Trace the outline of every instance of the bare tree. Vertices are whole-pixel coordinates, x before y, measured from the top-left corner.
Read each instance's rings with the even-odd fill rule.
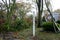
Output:
[[[38,11],[38,27],[41,27],[42,19],[41,15],[42,17],[43,7],[43,0],[37,0],[36,3],[37,1]]]
[[[45,1],[45,2],[47,9],[48,13],[49,12],[52,19],[54,29],[57,34],[56,28],[56,25],[54,19],[54,18],[50,9],[52,8],[49,9],[50,1],[46,0]]]

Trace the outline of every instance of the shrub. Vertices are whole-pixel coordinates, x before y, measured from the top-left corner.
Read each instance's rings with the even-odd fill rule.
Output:
[[[55,22],[59,24],[60,24],[60,20],[59,20],[57,21]]]
[[[29,27],[29,25],[27,24],[30,24],[25,21],[26,20],[21,19],[23,20],[18,20],[18,19],[13,22],[15,23],[9,24],[8,23],[8,22],[1,25],[0,26],[0,32],[7,32],[11,31],[12,32],[19,31],[25,29]]]
[[[43,16],[42,21],[45,22],[46,22],[45,16]]]
[[[57,24],[59,28],[60,28],[60,24]]]
[[[25,29],[28,28],[28,24],[25,20],[21,20],[17,22],[15,23],[17,23],[15,27],[17,30]]]
[[[50,31],[54,32],[54,30],[53,23],[51,22],[44,22],[43,21],[42,26],[45,31]],[[58,30],[57,27],[56,28],[55,26],[56,30]]]
[[[9,29],[10,25],[7,23],[3,23],[5,24],[1,24],[0,27],[0,32],[7,32]]]
[[[28,23],[24,20],[16,20],[14,24],[12,26],[11,24],[10,31],[18,31],[28,28]]]

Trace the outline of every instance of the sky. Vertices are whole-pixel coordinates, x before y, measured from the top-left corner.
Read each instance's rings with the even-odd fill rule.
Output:
[[[53,11],[59,9],[60,9],[60,0],[51,0],[52,7],[53,9],[52,8]],[[26,0],[23,1],[26,2]],[[29,0],[31,1],[33,0]],[[20,0],[18,0],[18,1],[19,1]]]
[[[52,0],[51,2],[53,10],[55,10],[60,9],[60,0]]]
[[[52,7],[52,11],[54,11],[58,9],[60,9],[60,0],[50,0],[51,2]],[[34,10],[36,11],[35,8]],[[30,0],[30,1],[31,1],[32,0]]]
[[[60,0],[51,0],[51,2],[53,10],[55,10],[60,9]],[[30,4],[32,0],[28,0],[30,1],[22,0],[25,2],[30,2]],[[18,3],[20,0],[17,0]],[[0,1],[1,3],[1,0]]]
[[[51,4],[52,4],[52,9],[54,11],[54,10],[60,9],[60,5],[59,4],[60,4],[60,0],[51,0]],[[35,4],[32,4],[32,7],[34,7],[35,9],[32,8],[32,12],[34,12],[35,11],[36,14],[36,7]],[[24,1],[24,2],[29,3],[29,2],[32,3],[32,0],[28,0],[27,2],[26,0],[21,0]],[[17,2],[20,2],[20,0],[17,0]],[[31,14],[31,12],[28,13]],[[1,3],[1,0],[0,0]],[[34,6],[35,6],[35,7]]]

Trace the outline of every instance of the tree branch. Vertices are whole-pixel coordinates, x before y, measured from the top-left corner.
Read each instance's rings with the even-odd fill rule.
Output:
[[[49,12],[52,19],[53,25],[55,32],[56,33],[57,33],[56,29],[55,25],[56,26],[53,16],[46,2],[48,0],[45,0],[46,8],[47,6],[47,11]]]

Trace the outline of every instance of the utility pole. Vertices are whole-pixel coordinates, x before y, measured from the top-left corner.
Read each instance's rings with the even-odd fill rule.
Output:
[[[33,37],[35,37],[35,12],[33,10]],[[32,5],[33,3],[33,1],[35,0],[32,0]]]
[[[33,11],[33,37],[35,37],[35,13]]]

